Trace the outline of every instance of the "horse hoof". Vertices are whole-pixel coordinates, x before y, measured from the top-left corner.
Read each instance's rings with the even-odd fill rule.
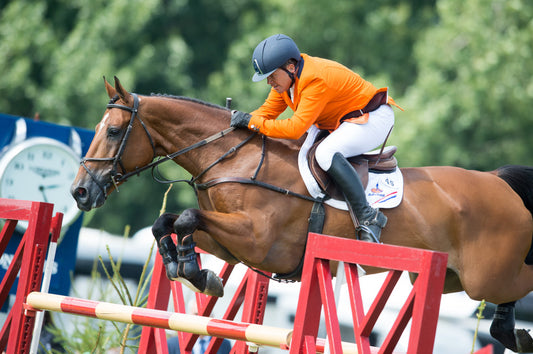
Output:
[[[221,278],[216,275],[213,271],[209,270],[202,270],[203,275],[205,282],[205,288],[203,293],[210,296],[221,297],[224,295],[224,287]]]
[[[527,330],[523,329],[518,329],[520,330],[515,330],[516,339],[517,343],[517,352],[522,353],[528,353],[533,352],[533,339]]]
[[[200,271],[194,279],[188,279],[181,277],[174,279],[180,282],[186,286],[190,289],[195,292],[202,293],[206,295],[218,297],[222,297],[224,294],[224,289],[223,284],[221,278],[216,275],[213,271],[204,269]]]

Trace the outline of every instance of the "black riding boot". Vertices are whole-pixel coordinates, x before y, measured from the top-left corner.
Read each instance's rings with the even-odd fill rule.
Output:
[[[331,166],[327,172],[342,190],[349,207],[355,213],[360,225],[356,230],[359,239],[363,241],[374,242],[379,243],[381,229],[387,224],[387,217],[380,211],[371,207],[367,201],[365,191],[359,176],[355,170],[341,153],[335,153]]]

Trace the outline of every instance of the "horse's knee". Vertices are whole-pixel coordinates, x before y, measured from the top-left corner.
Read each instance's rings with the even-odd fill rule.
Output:
[[[173,230],[174,223],[179,216],[175,214],[169,213],[164,213],[155,221],[152,227],[152,233],[157,240],[163,236],[170,234]]]
[[[179,237],[181,237],[192,234],[197,228],[200,220],[199,215],[199,210],[195,209],[186,209],[175,221],[173,225],[174,230]]]

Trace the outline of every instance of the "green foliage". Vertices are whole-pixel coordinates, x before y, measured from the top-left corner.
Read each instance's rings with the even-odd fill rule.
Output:
[[[428,30],[417,44],[415,54],[419,67],[419,76],[403,101],[406,111],[400,124],[401,146],[409,143],[412,148],[407,159],[417,164],[438,164],[457,165],[470,168],[492,169],[506,163],[533,164],[529,146],[533,123],[529,109],[533,96],[533,84],[530,78],[533,67],[533,5],[531,1],[511,0],[495,0],[488,3],[482,0],[461,1],[457,0],[442,0],[438,2],[439,23]]]

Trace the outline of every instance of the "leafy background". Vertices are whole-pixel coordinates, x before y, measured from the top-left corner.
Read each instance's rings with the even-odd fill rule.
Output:
[[[144,94],[155,92],[190,96],[223,105],[226,97],[232,97],[235,108],[249,112],[262,103],[268,91],[268,85],[251,83],[251,54],[257,43],[271,34],[284,33],[295,39],[302,52],[338,60],[378,86],[389,86],[393,97],[406,111],[396,111],[396,126],[389,142],[398,146],[401,166],[452,165],[489,171],[507,163],[533,165],[530,144],[533,122],[530,111],[533,95],[533,3],[529,0],[373,0],[272,0],[267,2],[258,0],[114,0],[0,0],[0,112],[29,117],[39,114],[42,120],[92,129],[100,121],[107,99],[102,78],[117,75],[128,90]],[[131,224],[133,231],[152,224],[158,214],[165,186],[154,183],[148,173],[129,182],[102,207],[87,217],[88,225],[119,234],[125,224]],[[167,210],[178,212],[196,203],[189,186],[176,185],[169,197]],[[164,171],[172,176],[184,176],[184,172],[173,166],[165,166]]]

